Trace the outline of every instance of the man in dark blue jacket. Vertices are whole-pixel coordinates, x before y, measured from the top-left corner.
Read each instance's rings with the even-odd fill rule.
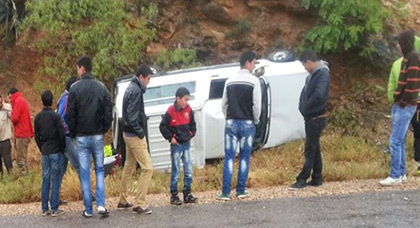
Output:
[[[310,74],[306,79],[305,85],[301,92],[299,104],[299,109],[305,121],[305,131],[306,135],[305,150],[305,163],[295,183],[289,187],[292,190],[300,189],[307,186],[307,184],[314,186],[318,186],[322,185],[322,160],[320,148],[320,136],[327,123],[327,105],[330,80],[329,68],[323,62],[319,60],[314,51],[306,50],[301,55],[299,59],[305,68]],[[308,184],[306,181],[311,175],[312,170],[312,179]]]

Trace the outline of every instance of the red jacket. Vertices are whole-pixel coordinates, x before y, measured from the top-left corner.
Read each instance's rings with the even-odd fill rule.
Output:
[[[13,124],[14,128],[14,134],[15,138],[30,138],[34,136],[34,133],[31,120],[29,108],[27,101],[22,97],[20,92],[17,92],[11,95],[12,107],[12,115],[11,120]]]

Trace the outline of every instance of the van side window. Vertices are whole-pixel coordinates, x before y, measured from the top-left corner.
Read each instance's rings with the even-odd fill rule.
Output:
[[[222,98],[224,89],[225,83],[227,79],[216,79],[211,81],[209,97],[209,99],[217,99]]]
[[[173,84],[147,88],[147,90],[145,94],[144,95],[144,102],[146,107],[149,106],[165,104],[173,103],[175,100],[175,93],[178,88],[183,87],[187,88],[190,92],[191,96],[190,95],[190,100],[194,100],[194,96],[193,95],[196,91],[196,84],[195,80],[190,82],[186,82]]]

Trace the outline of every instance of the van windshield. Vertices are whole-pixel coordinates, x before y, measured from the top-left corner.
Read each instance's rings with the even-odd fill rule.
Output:
[[[190,81],[192,82],[186,82],[173,84],[147,88],[147,91],[144,95],[144,102],[146,107],[149,106],[165,104],[173,103],[175,100],[175,93],[178,88],[183,87],[187,88],[190,92],[190,100],[194,100],[194,98],[193,94],[195,93],[196,89],[196,85],[195,81]]]

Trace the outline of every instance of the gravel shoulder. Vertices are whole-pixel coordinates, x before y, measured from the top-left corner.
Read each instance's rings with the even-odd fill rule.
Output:
[[[342,182],[329,182],[319,187],[307,187],[298,191],[290,191],[286,185],[263,188],[251,188],[247,190],[252,195],[248,198],[240,201],[253,201],[280,198],[297,198],[317,196],[341,195],[370,192],[397,191],[403,191],[420,189],[420,177],[408,177],[407,182],[401,185],[389,187],[383,187],[379,185],[379,179],[361,180]],[[0,204],[0,216],[23,215],[33,215],[40,214],[41,208],[40,202],[34,202],[36,203],[18,204]],[[151,194],[146,197],[148,202],[151,207],[169,206],[169,194]],[[214,197],[220,192],[216,191],[210,191],[208,192],[196,192],[195,194],[199,199],[199,204],[219,203]],[[74,201],[62,206],[61,209],[68,211],[83,211],[83,205],[82,201]],[[118,202],[118,197],[113,197],[111,198],[107,198],[107,205],[111,210],[115,210]],[[232,199],[235,201],[239,201],[238,199]]]

